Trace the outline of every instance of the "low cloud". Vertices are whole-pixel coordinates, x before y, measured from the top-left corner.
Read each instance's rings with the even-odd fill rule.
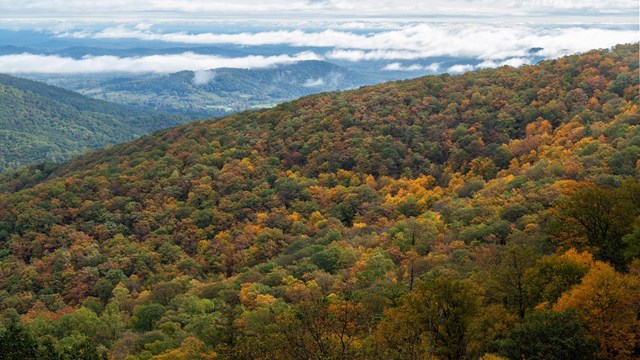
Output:
[[[209,83],[213,80],[214,80],[216,76],[216,72],[214,71],[209,70],[205,70],[203,71],[194,71],[194,76],[192,80],[192,83],[197,86],[200,86],[205,85]]]
[[[452,74],[459,74],[470,71],[474,70],[474,66],[469,64],[458,64],[452,66],[448,68],[446,72]]]
[[[413,60],[428,57],[428,56],[418,51],[408,50],[377,50],[369,51],[345,49],[336,49],[329,51],[326,55],[327,58],[335,60],[348,61],[353,62],[377,60]]]
[[[440,69],[440,63],[433,63],[429,65],[413,64],[405,66],[398,62],[394,62],[396,63],[391,63],[385,66],[382,70],[391,71],[426,71],[434,73],[438,72]]]
[[[319,87],[325,85],[325,81],[321,78],[317,78],[319,79],[307,79],[303,86],[309,88]]]
[[[446,70],[447,73],[454,74],[459,74],[470,71],[478,69],[493,68],[504,66],[518,67],[521,66],[531,64],[531,59],[525,58],[512,58],[507,60],[499,61],[487,60],[480,63],[476,65],[466,64],[457,64],[450,67]]]
[[[180,54],[136,57],[92,56],[76,59],[66,57],[25,54],[0,56],[0,72],[19,73],[80,73],[103,72],[152,72],[165,73],[186,70],[207,70],[222,67],[247,68],[260,68],[306,60],[321,60],[350,62],[373,61],[389,63],[382,69],[388,71],[424,71],[435,72],[446,71],[454,73],[467,70],[469,65],[461,64],[442,70],[437,63],[448,61],[440,58],[470,59],[470,63],[479,63],[476,68],[495,67],[504,65],[518,66],[534,62],[532,49],[540,49],[535,51],[535,58],[552,58],[597,48],[607,48],[620,43],[632,43],[640,41],[640,33],[635,29],[620,27],[607,28],[592,26],[506,25],[447,23],[412,24],[391,29],[370,31],[329,29],[322,31],[286,30],[221,34],[215,33],[159,32],[155,25],[145,23],[135,26],[117,26],[98,31],[63,32],[56,35],[65,38],[112,39],[132,39],[201,45],[230,44],[246,46],[247,51],[251,51],[251,46],[272,45],[296,47],[326,47],[322,55],[312,52],[303,52],[293,55],[261,56],[257,55],[234,58],[228,58],[187,52]],[[206,74],[194,75],[194,83],[207,83]],[[332,84],[327,77],[324,84]],[[432,61],[432,65],[420,65]]]
[[[184,70],[203,71],[222,67],[239,68],[264,68],[282,64],[289,64],[306,60],[321,60],[320,56],[312,52],[304,52],[291,56],[287,55],[267,56],[251,56],[235,58],[228,58],[187,52],[182,54],[168,55],[158,55],[137,57],[89,56],[79,59],[50,55],[39,55],[26,53],[22,54],[0,56],[0,73],[99,73],[118,72],[141,73],[171,73]],[[194,83],[206,80],[212,75],[202,73],[194,76]]]
[[[486,60],[476,66],[476,68],[482,69],[483,68],[493,68],[497,67],[504,66],[518,67],[524,65],[528,65],[532,63],[532,60],[528,58],[512,58],[505,60],[496,62],[492,60]]]

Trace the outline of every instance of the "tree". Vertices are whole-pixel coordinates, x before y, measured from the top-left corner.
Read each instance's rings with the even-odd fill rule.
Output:
[[[388,359],[407,360],[416,360],[425,358],[431,349],[423,345],[427,342],[428,336],[428,322],[425,321],[424,313],[417,311],[410,306],[409,302],[405,301],[402,305],[396,308],[385,309],[383,318],[376,328],[374,340],[376,347],[376,351],[380,356]]]
[[[217,354],[207,351],[205,344],[199,339],[192,337],[187,337],[181,344],[179,348],[171,350],[159,355],[152,357],[152,360],[211,360],[215,358]]]
[[[417,313],[421,320],[425,324],[427,349],[429,353],[442,359],[455,360],[465,358],[467,354],[467,346],[469,339],[469,327],[472,319],[478,308],[478,300],[469,285],[462,281],[442,276],[434,279],[428,279],[419,285],[417,291],[410,294],[407,300],[410,311]]]
[[[559,299],[562,294],[573,286],[580,283],[581,280],[587,272],[592,261],[592,255],[586,252],[578,253],[573,249],[571,249],[564,254],[548,256],[543,257],[537,260],[535,265],[526,271],[525,276],[525,283],[527,295],[531,299],[533,304],[544,305],[550,308]]]
[[[155,285],[151,291],[150,298],[151,300],[160,304],[164,306],[168,305],[172,299],[176,297],[183,290],[183,286],[176,282],[162,282]]]
[[[418,255],[426,255],[429,251],[438,234],[444,230],[444,225],[440,216],[432,212],[427,212],[419,217],[411,217],[401,222],[391,230],[390,235],[394,238],[394,242],[406,256],[407,271],[409,279],[409,290],[413,291],[415,278],[420,275],[416,265]]]
[[[106,359],[98,354],[96,344],[88,337],[75,333],[70,336],[64,337],[58,341],[57,346],[59,359],[70,360],[101,360]]]
[[[285,335],[287,356],[284,358],[317,359],[351,359],[357,354],[358,344],[367,335],[369,317],[363,305],[352,301],[341,299],[334,295],[326,296],[322,295],[317,284],[313,281],[306,284],[298,283],[291,284],[288,290],[289,297],[296,303],[290,310],[279,315],[276,322],[280,333]]]
[[[574,310],[569,310],[559,313],[548,311],[531,313],[526,316],[524,321],[511,331],[506,339],[499,341],[500,354],[512,359],[544,360],[583,359],[592,359],[598,347],[597,342],[590,338],[586,332],[582,321]]]
[[[534,254],[530,249],[519,246],[510,246],[500,254],[498,263],[490,267],[488,271],[487,296],[495,301],[503,303],[505,307],[517,313],[520,318],[524,319],[527,309],[533,305],[531,297],[527,290],[526,280],[525,276],[527,272],[534,264]]]
[[[581,184],[560,202],[554,211],[557,221],[552,230],[555,236],[570,246],[586,249],[592,251],[597,259],[610,262],[618,269],[623,269],[626,264],[624,256],[625,246],[622,240],[623,236],[631,232],[633,222],[639,210],[638,206],[632,201],[637,190],[634,182],[627,182],[623,188],[608,188],[589,183]]]
[[[638,310],[640,306],[640,280],[632,275],[624,275],[616,272],[613,267],[603,262],[596,261],[582,280],[582,282],[563,294],[553,308],[554,311],[562,312],[571,309],[575,309],[583,320],[589,335],[598,340],[599,344],[598,359],[631,359],[637,356],[637,346],[640,336],[640,322],[638,318]]]
[[[5,360],[13,360],[36,359],[38,355],[37,348],[37,344],[31,335],[18,323],[12,323],[4,332],[0,333],[0,359]]]
[[[155,323],[161,318],[164,313],[164,308],[162,305],[155,303],[152,304],[139,306],[135,308],[132,320],[133,326],[136,329],[140,331],[148,331],[152,330]]]

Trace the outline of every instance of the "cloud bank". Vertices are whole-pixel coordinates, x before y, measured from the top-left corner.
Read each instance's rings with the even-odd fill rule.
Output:
[[[414,64],[408,65],[403,65],[399,62],[395,62],[389,64],[382,68],[382,70],[391,71],[425,71],[433,73],[439,72],[441,64],[437,63],[433,63],[429,65]]]
[[[619,43],[631,43],[640,41],[640,34],[635,29],[574,26],[564,27],[556,26],[465,24],[414,24],[395,29],[366,32],[358,30],[341,30],[329,29],[321,31],[285,30],[230,34],[174,32],[164,33],[155,30],[153,25],[117,26],[98,31],[63,32],[56,35],[62,38],[102,39],[135,39],[145,41],[203,45],[230,44],[246,47],[245,51],[251,51],[252,46],[275,45],[296,48],[318,47],[314,52],[301,52],[295,55],[253,56],[228,58],[187,52],[180,54],[136,57],[90,56],[75,60],[67,57],[26,54],[0,56],[0,72],[13,73],[66,73],[149,72],[166,73],[184,70],[206,70],[222,67],[245,68],[258,68],[305,60],[321,60],[349,62],[371,61],[390,62],[380,68],[389,71],[419,71],[433,73],[441,71],[438,58],[461,59],[473,59],[478,68],[495,67],[504,65],[517,66],[531,63],[534,49],[536,57],[552,58],[597,48],[607,48]],[[203,84],[210,81],[206,72],[194,77],[194,84]],[[458,66],[443,70],[456,73],[470,68]],[[432,65],[419,65],[425,63],[424,59],[431,59]],[[402,65],[413,60],[414,64]]]
[[[187,52],[182,54],[172,55],[157,55],[138,57],[88,56],[81,59],[51,55],[21,54],[0,56],[0,73],[99,73],[116,72],[139,73],[171,73],[186,70],[198,71],[193,79],[194,83],[199,83],[211,81],[213,76],[211,72],[204,73],[201,71],[223,67],[240,68],[263,68],[283,64],[289,64],[305,60],[319,60],[319,56],[311,52],[304,52],[291,56],[286,55],[268,56],[251,56],[236,58],[229,58],[191,53]]]
[[[527,57],[531,48],[539,47],[544,49],[537,54],[544,57],[555,57],[596,48],[607,48],[619,43],[636,42],[640,40],[640,35],[637,30],[577,26],[569,27],[525,26],[497,26],[482,24],[420,24],[403,27],[397,30],[382,31],[365,34],[354,32],[329,29],[317,32],[311,32],[300,30],[286,30],[231,34],[174,32],[164,33],[154,31],[150,28],[119,26],[109,28],[96,32],[66,32],[57,35],[61,37],[104,39],[131,39],[201,45],[232,44],[244,46],[281,45],[296,47],[328,47],[334,49],[325,55],[329,59],[349,61],[376,60],[407,60],[443,56],[475,58],[485,60],[501,60],[514,57]]]

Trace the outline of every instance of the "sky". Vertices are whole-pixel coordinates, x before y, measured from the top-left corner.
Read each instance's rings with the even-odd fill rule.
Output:
[[[639,4],[637,0],[505,0],[427,0],[405,1],[369,0],[270,0],[260,1],[238,0],[231,1],[189,0],[108,0],[94,1],[72,0],[0,0],[0,30],[37,32],[45,43],[47,38],[72,46],[76,44],[103,46],[119,41],[158,48],[173,46],[236,46],[244,51],[238,56],[202,54],[192,50],[177,54],[161,53],[131,56],[89,54],[80,59],[54,53],[31,51],[0,55],[0,73],[53,73],[148,72],[165,73],[183,70],[205,70],[220,67],[258,68],[307,60],[323,60],[345,64],[374,63],[380,71],[394,72],[403,71],[426,73],[448,72],[457,73],[478,68],[529,64],[543,58],[553,58],[594,48],[607,48],[619,43],[639,42]],[[16,32],[16,36],[0,45],[20,46],[23,32]],[[459,63],[441,63],[440,57],[459,58]],[[275,53],[265,53],[267,47],[277,49]]]
[[[120,18],[124,15],[147,19],[162,12],[165,18],[183,19],[195,15],[218,16],[246,16],[250,14],[263,18],[302,17],[300,16],[323,17],[352,17],[356,16],[392,17],[441,16],[464,17],[530,17],[570,15],[581,17],[624,14],[637,17],[638,2],[634,0],[501,0],[424,0],[404,1],[382,0],[294,0],[290,1],[274,0],[251,1],[247,0],[222,1],[216,0],[106,0],[98,1],[76,0],[1,0],[0,5],[6,18],[68,18],[78,16],[84,17],[101,14],[105,17]]]

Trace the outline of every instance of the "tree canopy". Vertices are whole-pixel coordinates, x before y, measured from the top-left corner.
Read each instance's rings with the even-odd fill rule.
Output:
[[[169,359],[388,359],[548,358],[573,352],[576,358],[629,359],[640,357],[638,311],[640,305],[639,214],[640,126],[637,43],[570,56],[532,66],[477,71],[458,76],[441,75],[379,85],[346,92],[314,95],[267,110],[253,111],[165,130],[51,167],[27,167],[0,176],[0,352],[51,354],[58,358]]]

